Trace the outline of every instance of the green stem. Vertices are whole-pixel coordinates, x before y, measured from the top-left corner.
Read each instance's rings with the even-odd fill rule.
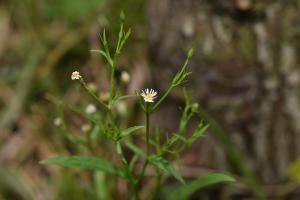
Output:
[[[146,115],[146,159],[144,165],[143,164],[142,170],[140,174],[137,182],[137,185],[138,187],[144,177],[145,171],[148,164],[148,162],[150,151],[150,116],[149,103],[146,103],[146,113],[145,111]]]
[[[149,105],[147,102],[146,109],[146,154],[148,158],[149,154],[149,150],[150,138],[150,116],[149,109]]]
[[[158,168],[157,170],[156,183],[155,190],[153,194],[153,198],[151,199],[156,199],[156,195],[157,196],[159,191],[160,185],[162,179],[162,175],[159,170]]]
[[[114,96],[114,88],[115,80],[114,82],[115,74],[115,64],[112,66],[110,81],[110,87],[109,92],[110,90],[109,94],[110,92],[110,100],[111,102]],[[115,62],[115,61],[113,62],[114,64]]]
[[[110,110],[106,104],[102,101],[101,101],[97,95],[92,91],[91,91],[82,78],[79,80],[84,89],[100,104],[105,108],[105,109]]]

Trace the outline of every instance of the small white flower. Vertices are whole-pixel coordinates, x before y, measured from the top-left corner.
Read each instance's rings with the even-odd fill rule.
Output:
[[[85,111],[87,114],[91,114],[96,112],[96,110],[97,110],[95,105],[94,104],[90,104],[86,107]]]
[[[131,78],[129,73],[126,71],[122,71],[121,76],[120,78],[122,82],[127,83],[129,82]]]
[[[154,102],[155,97],[156,99],[157,92],[155,90],[151,89],[150,90],[148,89],[144,89],[146,90],[142,90],[141,96],[142,96],[145,102]]]
[[[62,119],[59,117],[58,117],[54,119],[53,124],[57,127],[61,126],[62,124]]]
[[[71,79],[74,80],[79,80],[81,77],[80,73],[78,71],[74,71],[71,76]]]

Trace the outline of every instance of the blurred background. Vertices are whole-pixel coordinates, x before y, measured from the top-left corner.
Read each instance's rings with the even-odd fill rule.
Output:
[[[157,89],[161,95],[166,89],[167,84],[175,73],[181,66],[190,47],[194,47],[195,53],[189,67],[193,73],[186,88],[192,92],[193,99],[199,102],[203,119],[210,124],[210,129],[202,139],[183,155],[183,175],[189,178],[194,178],[207,171],[225,171],[237,178],[237,182],[229,186],[214,189],[194,197],[194,199],[300,199],[300,160],[298,160],[300,147],[300,0],[294,0],[94,0],[2,0],[0,4],[0,199],[35,199],[39,200],[52,199],[96,199],[87,174],[74,170],[39,165],[38,161],[57,155],[75,154],[81,151],[68,142],[57,127],[66,122],[75,133],[79,130],[86,131],[87,127],[82,119],[70,113],[63,104],[72,105],[85,109],[91,101],[70,78],[71,71],[79,70],[87,82],[104,96],[108,88],[105,63],[99,55],[91,53],[90,49],[101,48],[99,35],[105,27],[109,34],[109,39],[113,44],[117,37],[120,13],[122,9],[126,15],[126,27],[132,28],[132,34],[123,51],[119,64],[119,75],[126,71],[131,78],[121,85],[125,93],[129,93],[147,86]],[[155,116],[155,122],[161,125],[169,133],[177,127],[180,114],[177,108],[185,103],[181,91],[175,91]],[[120,106],[119,113],[129,120],[138,120],[139,113],[133,104]]]

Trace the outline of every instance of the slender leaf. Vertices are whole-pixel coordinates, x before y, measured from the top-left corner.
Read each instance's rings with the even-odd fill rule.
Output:
[[[135,91],[135,93],[136,99],[137,99],[139,104],[143,110],[144,111],[145,111],[145,107],[143,103],[143,101],[141,95],[137,92],[139,91]]]
[[[117,95],[113,98],[112,103],[112,105],[115,105],[120,101],[127,98],[133,97],[134,95],[119,96]]]
[[[40,164],[53,165],[57,165],[67,167],[77,167],[79,168],[105,172],[111,174],[120,176],[124,177],[124,174],[115,167],[109,162],[98,158],[85,156],[65,156],[67,157],[61,156],[63,157],[57,157],[41,161]]]
[[[129,170],[132,171],[133,171],[135,165],[138,160],[139,156],[136,154],[135,153],[133,157],[130,161],[129,166]]]
[[[134,126],[132,127],[131,127],[123,131],[122,131],[120,136],[122,137],[120,138],[126,137],[130,135],[135,131],[139,129],[144,128],[144,126]]]
[[[185,183],[184,179],[181,176],[178,171],[176,171],[170,163],[166,160],[159,156],[155,156],[155,157],[150,158],[150,163],[151,163],[160,169],[171,174],[172,175],[178,180],[182,183]]]
[[[104,51],[99,49],[93,49],[89,51],[94,52],[100,53],[104,58],[105,58],[107,62],[111,65],[113,64],[113,62],[110,56],[107,52],[108,51]]]
[[[118,154],[123,162],[124,163],[127,165],[127,161],[125,157],[124,156],[121,144],[118,140],[116,143],[116,150]]]
[[[183,200],[187,199],[194,193],[199,190],[212,185],[222,183],[233,182],[236,180],[235,179],[229,176],[219,173],[212,173],[200,177],[196,180],[188,183],[182,186],[175,190],[174,191],[174,192],[169,195],[167,199],[170,200]]]
[[[68,134],[66,135],[67,139],[76,144],[85,145],[86,145],[86,140],[75,135],[71,134]]]
[[[97,139],[98,136],[100,131],[100,125],[98,124],[96,124],[92,130],[90,134],[90,138],[93,140]]]
[[[193,134],[188,140],[188,144],[190,145],[196,140],[200,137],[203,136],[204,132],[208,129],[209,125],[203,125],[201,122]]]
[[[99,199],[112,199],[111,196],[111,194],[109,188],[109,183],[106,176],[107,176],[104,172],[100,171],[97,171],[93,173],[94,184],[95,186],[95,190],[94,190],[96,194],[98,200]]]
[[[132,150],[135,154],[140,156],[144,158],[146,158],[147,157],[145,152],[141,149],[135,145],[129,142],[127,142],[126,145],[128,148]]]

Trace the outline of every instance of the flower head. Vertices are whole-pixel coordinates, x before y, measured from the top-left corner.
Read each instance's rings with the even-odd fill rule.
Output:
[[[91,114],[95,113],[97,109],[95,105],[94,104],[90,104],[86,107],[85,111],[87,114]]]
[[[74,80],[79,80],[81,77],[80,73],[78,71],[74,71],[71,76],[71,79]]]
[[[144,89],[146,90],[142,90],[141,96],[142,96],[145,102],[154,102],[155,97],[156,99],[157,92],[155,90],[151,89],[150,90],[148,89]]]

